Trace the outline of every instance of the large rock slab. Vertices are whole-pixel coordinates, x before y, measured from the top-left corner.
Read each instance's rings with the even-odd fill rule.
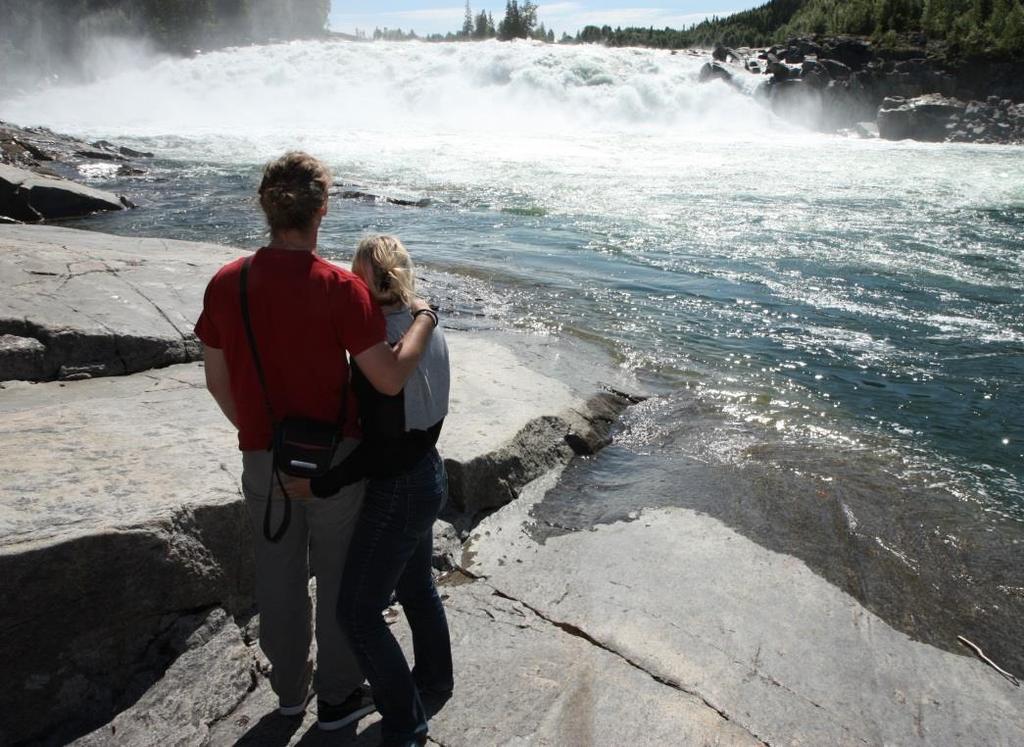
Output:
[[[157,681],[179,652],[166,643],[180,617],[217,606],[239,616],[251,606],[251,541],[239,486],[239,461],[235,435],[205,390],[201,364],[184,364],[124,377],[45,383],[10,382],[0,387],[0,461],[7,467],[0,488],[0,628],[6,632],[0,645],[8,685],[0,691],[0,711],[14,716],[0,720],[0,743],[43,737],[62,741],[109,722]],[[498,453],[554,401],[542,398],[518,402],[505,398],[504,381],[530,376],[530,368],[484,338],[451,333],[455,382],[474,377],[480,397],[502,398],[510,418],[491,420],[486,441],[475,438],[491,411],[475,409],[473,400],[456,398],[447,422],[445,441],[460,458],[487,463]],[[482,503],[492,483],[469,476],[460,485],[468,503]],[[580,426],[583,442],[600,443],[600,436]],[[582,411],[585,404],[565,390],[562,396]],[[530,448],[551,449],[549,441],[537,441]],[[566,433],[552,433],[551,438],[564,445]],[[457,471],[464,462],[448,458],[448,465]]]
[[[466,565],[496,589],[565,628],[576,630],[658,678],[695,695],[763,741],[773,744],[1015,744],[1024,742],[1024,694],[984,664],[909,639],[791,557],[762,548],[712,518],[684,509],[646,510],[634,520],[536,541],[529,530],[529,508],[555,481],[549,478],[529,488],[520,502],[482,521],[467,549]]]
[[[25,343],[0,345],[0,379],[54,380],[130,373],[198,359],[202,350],[191,330],[200,311],[206,282],[223,263],[240,255],[241,250],[208,244],[126,237],[47,226],[0,225],[0,284],[5,289],[0,301],[0,334],[35,340],[43,349],[26,350]]]
[[[189,718],[185,741],[205,740],[205,727],[217,719],[196,700],[166,699],[159,688],[194,676],[202,647],[180,645],[183,621],[219,608],[236,617],[250,614],[252,602],[251,540],[240,490],[236,435],[205,390],[202,366],[194,363],[151,368],[199,356],[191,331],[208,277],[239,250],[209,245],[112,236],[50,227],[8,226],[0,228],[0,281],[8,291],[0,301],[0,365],[26,378],[64,377],[68,382],[0,382],[0,461],[7,467],[0,491],[0,645],[7,685],[0,692],[0,744],[30,739],[61,743],[107,724],[93,739],[102,741],[116,732],[141,735],[156,724]],[[587,400],[537,371],[537,363],[488,338],[452,331],[448,336],[453,362],[453,399],[441,446],[452,475],[452,492],[461,508],[499,505],[544,469],[600,447],[625,398],[607,393]],[[218,651],[238,649],[229,632],[216,633]],[[456,532],[448,531],[449,566],[460,552]],[[225,684],[216,711],[225,710],[237,691]],[[134,704],[152,717],[115,720]],[[152,369],[126,376],[83,377]]]
[[[68,180],[44,175],[6,165],[0,164],[0,214],[19,221],[28,222],[76,217],[104,211],[122,210],[131,205],[114,194]]]
[[[614,746],[636,744],[760,745],[759,741],[697,698],[654,679],[622,658],[539,617],[523,605],[495,594],[487,584],[477,583],[442,587],[454,651],[456,689],[452,698],[430,721],[430,742],[454,747],[510,744]],[[192,744],[312,745],[329,744],[376,745],[380,738],[377,715],[372,715],[347,731],[329,734],[318,731],[312,707],[303,720],[282,719],[273,713],[277,702],[262,678],[249,697],[210,730],[208,740]],[[411,661],[410,635],[403,616],[393,628]],[[133,744],[113,739],[108,744]]]
[[[0,391],[0,461],[5,465],[0,494],[0,654],[5,663],[5,685],[0,692],[0,745],[47,734],[58,741],[104,722],[140,695],[177,654],[167,643],[180,616],[218,606],[239,614],[252,605],[251,543],[238,484],[238,460],[234,434],[202,389],[202,371],[196,364],[127,377],[58,384],[13,384]]]
[[[218,608],[201,618],[200,625],[174,644],[183,651],[157,683],[147,690],[138,701],[107,724],[73,743],[82,747],[102,747],[106,745],[196,745],[209,743],[210,726],[235,710],[249,694],[259,676],[258,661],[254,646],[245,642],[241,630],[225,612]],[[185,617],[179,623],[192,621]]]
[[[952,134],[952,129],[966,110],[966,104],[958,99],[947,98],[939,94],[929,94],[914,98],[906,99],[898,97],[885,98],[879,110],[877,121],[880,137],[891,140],[913,139],[922,141],[941,142]]]

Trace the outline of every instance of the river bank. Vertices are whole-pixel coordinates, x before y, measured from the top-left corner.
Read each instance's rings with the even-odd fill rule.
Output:
[[[567,351],[554,339],[516,346],[474,333],[450,334],[454,368],[452,412],[440,445],[452,474],[453,509],[439,526],[435,565],[450,569],[443,582],[454,633],[458,691],[432,722],[432,738],[444,745],[665,743],[794,744],[806,742],[1011,744],[1024,738],[1022,693],[983,663],[910,640],[791,556],[766,550],[714,518],[676,509],[647,509],[625,518],[551,532],[538,512],[568,461],[603,447],[627,400],[611,392],[587,399],[601,373],[599,359],[568,361],[573,379],[553,377]],[[4,609],[5,659],[16,663],[3,694],[6,743],[138,744],[143,741],[195,745],[329,743],[312,722],[278,719],[255,638],[248,537],[238,483],[234,435],[203,390],[201,367],[186,362],[118,377],[96,369],[89,377],[48,383],[6,382],[0,385],[0,456],[12,470],[0,493],[0,609]],[[118,340],[114,319],[137,319],[139,305],[162,310],[152,323],[187,330],[208,273],[237,250],[42,227],[0,227],[4,279],[21,295],[66,300],[74,316],[61,322],[67,335],[93,335],[81,325],[101,324]],[[342,738],[367,745],[378,736],[371,716]],[[81,274],[68,266],[68,254],[98,265]],[[2,317],[21,315],[5,300]]]
[[[4,365],[34,344],[42,358],[65,357],[62,381],[45,383],[12,380],[9,365],[0,384],[0,453],[10,475],[0,493],[0,605],[11,684],[0,693],[5,717],[0,743],[64,743],[128,710],[113,727],[137,717],[145,724],[148,741],[159,726],[170,742],[194,744],[263,680],[253,640],[251,549],[240,492],[235,435],[206,394],[200,365],[137,355],[137,345],[176,348],[184,360],[196,360],[199,350],[190,332],[207,278],[238,250],[216,246],[133,239],[53,227],[0,227],[0,274],[11,291],[0,305]],[[550,355],[524,344],[515,352],[495,337],[449,331],[454,362],[452,410],[440,445],[450,473],[450,505],[439,533],[435,564],[452,569],[461,561],[458,545],[478,516],[516,498],[519,487],[579,453],[591,453],[605,443],[613,421],[630,400],[613,393],[581,392],[541,373],[531,362]],[[212,641],[223,645],[226,636],[238,646],[217,650],[225,660],[212,662],[207,648],[191,692],[172,692],[166,710],[149,708],[179,660]],[[120,727],[117,743],[137,744],[141,733]],[[221,686],[231,705],[205,695]],[[590,375],[576,381],[576,387],[597,387]],[[28,326],[10,335],[11,323]]]

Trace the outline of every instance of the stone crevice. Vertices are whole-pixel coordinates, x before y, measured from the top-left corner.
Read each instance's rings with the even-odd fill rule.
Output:
[[[495,596],[520,604],[541,619],[564,632],[582,640],[620,659],[632,667],[642,672],[658,683],[698,699],[707,707],[715,712],[724,720],[741,728],[766,747],[770,747],[770,743],[755,733],[747,726],[737,721],[726,711],[709,700],[699,692],[686,688],[679,683],[649,670],[624,654],[598,640],[579,627],[570,623],[556,620],[529,604],[491,585],[490,586]]]

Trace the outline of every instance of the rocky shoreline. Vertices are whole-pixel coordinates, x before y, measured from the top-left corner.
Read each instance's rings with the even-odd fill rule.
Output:
[[[2,647],[11,685],[0,692],[0,710],[11,715],[0,727],[0,743],[63,743],[117,717],[105,733],[83,742],[137,744],[143,732],[124,725],[136,718],[152,738],[154,723],[151,701],[199,648],[207,652],[192,665],[207,687],[223,675],[227,701],[207,700],[198,691],[173,693],[173,706],[162,726],[170,743],[196,744],[201,732],[181,732],[181,719],[211,724],[227,714],[218,710],[235,695],[248,695],[266,676],[254,640],[250,543],[238,481],[234,435],[205,393],[197,345],[191,333],[206,277],[238,250],[214,246],[129,238],[44,226],[0,226],[0,275],[11,290],[0,303],[0,458],[11,467],[0,497],[0,627],[7,632]],[[529,368],[504,345],[479,336],[449,332],[454,361],[452,410],[441,445],[450,474],[450,505],[437,531],[435,566],[452,571],[462,566],[461,544],[480,517],[515,499],[521,486],[580,454],[591,454],[607,442],[612,424],[631,398],[612,391],[585,398]],[[210,644],[222,655],[207,669]]]
[[[700,74],[701,81],[724,80],[742,88],[742,79],[761,81],[753,93],[780,116],[813,129],[894,140],[911,139],[932,142],[967,142],[996,144],[1024,144],[1024,62],[952,61],[922,46],[890,50],[876,48],[868,39],[853,37],[791,38],[787,43],[762,49],[716,47]]]
[[[572,386],[493,337],[454,331],[448,336],[454,362],[452,410],[440,446],[451,474],[451,507],[437,527],[435,557],[452,622],[458,690],[432,722],[432,742],[445,745],[691,743],[1014,743],[1024,740],[1024,695],[982,662],[913,641],[790,556],[765,549],[710,516],[678,508],[644,510],[630,520],[538,540],[530,511],[556,483],[561,467],[604,446],[620,413],[637,400],[614,391],[593,392],[592,375],[575,374]],[[206,394],[200,364],[124,356],[151,344],[186,351],[205,279],[237,249],[122,237],[47,226],[0,226],[0,275],[12,292],[0,299],[0,331],[27,324],[50,335],[19,336],[17,351],[38,343],[42,362],[71,355],[59,380],[0,382],[0,457],[10,470],[0,492],[0,649],[8,667],[8,684],[0,694],[0,744],[373,744],[379,735],[372,716],[341,736],[318,733],[311,712],[302,721],[277,718],[252,604],[251,547],[240,490],[234,434]],[[125,367],[88,353],[104,346],[53,347],[55,339],[109,342]],[[408,647],[408,632],[399,612],[396,631]],[[20,379],[52,378],[44,367]]]

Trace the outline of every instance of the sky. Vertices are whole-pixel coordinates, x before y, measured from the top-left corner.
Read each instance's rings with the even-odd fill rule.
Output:
[[[566,32],[571,35],[588,24],[596,25],[685,28],[712,15],[722,16],[764,3],[748,0],[585,0],[561,2],[545,2],[538,0],[538,21],[559,34]],[[359,30],[372,34],[375,27],[400,28],[407,31],[411,28],[421,35],[460,30],[464,19],[465,0],[332,0],[331,30],[349,33]],[[506,0],[469,0],[474,15],[481,10],[491,11],[497,24],[504,14]]]

